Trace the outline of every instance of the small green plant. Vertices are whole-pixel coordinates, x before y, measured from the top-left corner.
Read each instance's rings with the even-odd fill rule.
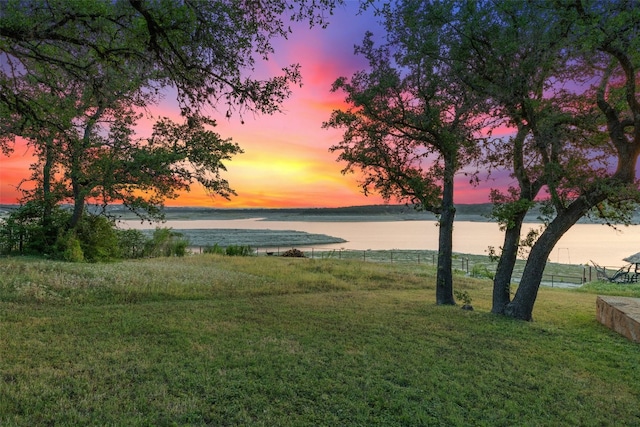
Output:
[[[212,246],[209,245],[205,247],[204,246],[203,253],[208,254],[213,254],[224,255],[225,253],[225,249],[217,244],[217,243]]]
[[[103,216],[90,214],[84,214],[75,231],[83,252],[85,261],[92,262],[99,262],[110,261],[122,258],[122,252],[119,244],[119,240],[115,225],[112,221]]]
[[[454,294],[456,298],[462,301],[463,303],[462,309],[469,310],[473,310],[473,308],[471,305],[472,299],[468,292],[466,291],[460,291],[454,290]]]
[[[485,265],[481,264],[474,264],[471,271],[471,276],[477,278],[485,278],[493,280],[495,275],[495,273],[489,270]]]
[[[248,245],[231,245],[226,247],[225,251],[226,255],[233,256],[248,256],[253,254],[253,252],[252,248]]]
[[[147,241],[145,245],[145,254],[152,257],[165,256],[184,256],[189,243],[187,239],[183,238],[182,234],[174,231],[170,228],[158,228],[154,232],[151,240]]]

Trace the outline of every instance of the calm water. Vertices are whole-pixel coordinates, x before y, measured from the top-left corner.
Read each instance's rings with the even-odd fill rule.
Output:
[[[164,226],[180,229],[200,228],[219,229],[251,229],[292,230],[314,233],[324,234],[345,239],[346,243],[327,245],[317,245],[316,248],[338,248],[362,250],[397,249],[405,249],[438,250],[438,229],[435,221],[342,222],[263,221],[259,219],[243,219],[241,220],[222,220],[168,221]],[[621,266],[626,263],[622,259],[640,251],[640,226],[621,227],[619,232],[603,225],[591,224],[577,224],[561,239],[550,256],[550,260],[554,262],[577,264],[587,264],[591,260],[603,266]],[[488,246],[501,247],[503,236],[496,223],[456,221],[454,228],[454,251],[459,253],[486,254]],[[124,225],[134,228],[154,228],[155,226],[129,222]],[[541,224],[525,224],[525,233],[531,228],[538,228]]]

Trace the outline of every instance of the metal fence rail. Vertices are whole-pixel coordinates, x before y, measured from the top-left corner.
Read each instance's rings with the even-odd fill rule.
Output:
[[[437,266],[438,251],[426,250],[402,250],[396,249],[382,250],[325,249],[297,247],[307,258],[316,259],[349,259],[370,262],[403,263],[413,263]],[[541,283],[546,286],[557,287],[577,287],[593,280],[597,280],[596,275],[591,266],[585,265],[563,265],[549,262]],[[452,263],[454,269],[470,276],[489,279],[493,277],[498,262],[489,260],[489,256],[477,255],[455,254]],[[257,256],[280,256],[291,247],[259,248],[255,250]],[[519,260],[517,266],[514,270],[512,279],[516,284],[520,281],[525,261]]]

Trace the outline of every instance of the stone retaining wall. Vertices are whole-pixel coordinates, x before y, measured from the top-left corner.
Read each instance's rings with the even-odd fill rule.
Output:
[[[596,316],[598,321],[613,330],[619,333],[634,342],[640,343],[640,298],[619,297],[607,296],[598,296],[596,302]]]

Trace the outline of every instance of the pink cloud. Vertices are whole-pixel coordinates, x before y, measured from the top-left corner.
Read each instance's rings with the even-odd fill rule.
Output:
[[[366,60],[353,55],[354,44],[360,44],[367,30],[380,34],[376,19],[370,11],[357,16],[358,2],[347,2],[335,11],[326,29],[317,28],[309,29],[307,23],[298,23],[293,26],[294,32],[287,40],[275,40],[274,45],[276,52],[269,61],[259,61],[254,74],[259,77],[281,75],[281,68],[293,63],[300,63],[303,80],[303,87],[292,87],[292,95],[282,106],[283,113],[266,116],[245,113],[242,119],[236,114],[229,119],[225,118],[226,107],[220,106],[221,111],[207,110],[218,122],[216,130],[224,138],[232,137],[246,151],[227,164],[228,172],[222,174],[239,194],[230,201],[210,197],[200,188],[193,186],[192,192],[182,194],[178,199],[168,201],[168,205],[196,205],[230,207],[302,207],[345,206],[382,203],[380,196],[364,197],[357,183],[357,176],[340,174],[344,165],[336,162],[337,154],[328,152],[328,148],[342,138],[338,130],[325,130],[320,127],[334,109],[345,108],[343,93],[330,93],[331,84],[340,76],[350,77],[355,71],[366,68]],[[0,203],[13,203],[18,199],[14,188],[21,179],[29,175],[28,167],[32,159],[19,150],[9,158],[0,157]],[[473,188],[459,179],[456,199],[457,203],[486,202],[490,186],[502,185],[498,180]],[[164,101],[149,110],[153,119],[164,116],[181,121],[174,91],[167,91]],[[140,137],[149,136],[152,128],[151,118],[145,118],[137,128]]]

